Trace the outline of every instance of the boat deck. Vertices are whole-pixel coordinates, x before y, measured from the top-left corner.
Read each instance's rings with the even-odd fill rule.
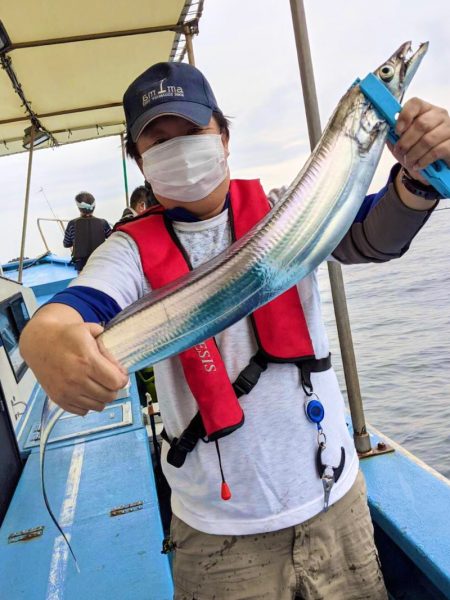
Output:
[[[51,520],[43,501],[40,480],[38,425],[43,399],[43,392],[36,393],[20,425],[19,444],[22,455],[28,457],[23,472],[0,531],[0,586],[2,597],[10,599],[42,599],[119,598],[148,599],[150,589],[152,600],[170,600],[174,594],[169,558],[161,553],[163,534],[147,432],[142,420],[136,383],[133,375],[131,389],[101,413],[93,413],[85,418],[69,415],[63,416],[51,436],[46,455],[45,478],[49,500],[59,522],[70,539],[80,567],[79,574],[66,544]],[[33,577],[22,577],[32,564]]]

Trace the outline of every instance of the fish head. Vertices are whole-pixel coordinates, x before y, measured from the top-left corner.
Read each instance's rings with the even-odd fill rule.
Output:
[[[393,55],[373,72],[376,77],[380,79],[393,95],[400,100],[408,87],[428,49],[428,42],[420,44],[416,52],[412,52],[411,46],[411,42],[404,42]]]

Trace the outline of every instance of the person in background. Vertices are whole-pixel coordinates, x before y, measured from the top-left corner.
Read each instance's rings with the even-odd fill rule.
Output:
[[[275,188],[271,189],[267,195],[269,201],[272,207],[273,206],[286,194],[287,189],[288,188],[284,185],[279,188]]]
[[[159,405],[165,428],[161,465],[171,487],[172,525],[168,547],[173,549],[174,600],[195,598],[225,600],[292,600],[296,595],[305,600],[388,600],[375,546],[364,481],[354,444],[346,423],[344,401],[331,364],[328,341],[322,317],[317,272],[312,272],[287,292],[255,313],[188,351],[155,364],[154,371]],[[258,180],[229,180],[229,125],[204,75],[192,65],[171,62],[154,64],[131,84],[123,97],[127,126],[127,151],[141,169],[162,208],[120,225],[93,257],[81,275],[35,314],[21,335],[20,352],[50,397],[64,409],[83,416],[89,410],[102,411],[128,379],[124,369],[102,353],[95,339],[102,331],[102,326],[123,309],[177,276],[214,258],[271,208]],[[450,118],[447,111],[416,98],[406,101],[396,124],[400,139],[392,150],[397,160],[382,191],[366,197],[356,220],[331,255],[340,263],[385,262],[403,255],[436,206],[441,196],[415,178],[416,170],[439,158],[450,164]],[[221,445],[203,442],[203,429],[198,424],[198,406],[226,408],[239,397],[246,418],[239,413],[230,428],[219,431]],[[327,438],[326,451],[319,443],[316,424],[308,419],[304,407],[313,390],[324,406],[323,431]],[[333,473],[332,490],[322,479],[326,471]],[[272,362],[266,362],[265,343],[270,341]],[[287,347],[292,358],[285,362]]]
[[[133,218],[141,214],[147,210],[149,206],[148,197],[149,193],[146,187],[143,185],[134,189],[131,195],[130,200],[130,206],[125,208],[122,214],[121,220]]]
[[[149,182],[145,180],[144,182],[144,186],[146,189],[148,193],[148,203],[149,207],[159,205],[159,203],[157,199]]]
[[[78,273],[82,270],[91,254],[111,233],[111,228],[108,222],[104,219],[94,217],[93,214],[95,207],[95,199],[92,194],[83,191],[76,195],[75,200],[81,216],[68,222],[65,232],[63,243],[65,248],[72,248],[72,258],[76,269]]]

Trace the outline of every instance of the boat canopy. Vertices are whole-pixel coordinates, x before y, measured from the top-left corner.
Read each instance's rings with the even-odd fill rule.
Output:
[[[0,14],[0,156],[22,152],[28,149],[24,142],[25,130],[33,125],[37,130],[34,147],[41,148],[123,133],[125,129],[122,96],[129,83],[150,65],[160,61],[181,61],[186,51],[186,37],[197,32],[197,24],[202,12],[203,0],[114,0],[82,0],[63,2],[57,0],[3,0]]]

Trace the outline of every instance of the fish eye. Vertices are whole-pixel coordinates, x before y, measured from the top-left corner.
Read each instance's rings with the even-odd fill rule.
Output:
[[[383,81],[388,82],[392,80],[394,76],[395,72],[395,71],[392,65],[386,64],[380,68],[380,76]]]

